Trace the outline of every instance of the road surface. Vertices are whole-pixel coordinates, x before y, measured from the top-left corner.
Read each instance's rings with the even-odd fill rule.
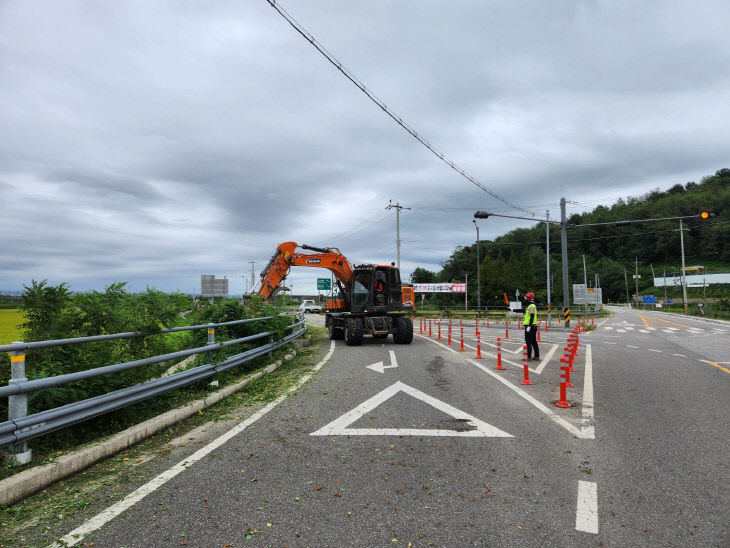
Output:
[[[249,417],[242,417],[235,431],[187,456],[176,468],[164,471],[104,513],[86,518],[64,541],[95,546],[523,546],[730,546],[730,497],[728,397],[730,393],[730,325],[616,308],[613,316],[598,323],[594,331],[582,334],[567,398],[573,407],[558,409],[560,364],[569,331],[564,329],[541,330],[541,361],[528,362],[531,385],[523,385],[522,334],[514,325],[480,325],[481,359],[475,359],[477,343],[474,323],[466,325],[463,353],[458,323],[452,324],[452,345],[448,344],[448,323],[431,324],[432,337],[416,323],[413,344],[402,345],[366,338],[360,347],[346,347],[343,341],[322,343],[320,369],[294,392]],[[497,336],[501,345],[504,371],[495,371]]]

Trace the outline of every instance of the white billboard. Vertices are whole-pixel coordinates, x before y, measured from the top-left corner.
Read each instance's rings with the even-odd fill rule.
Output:
[[[414,292],[419,293],[466,293],[466,283],[414,283]]]

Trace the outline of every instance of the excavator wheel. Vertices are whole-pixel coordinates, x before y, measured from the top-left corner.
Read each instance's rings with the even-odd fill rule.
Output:
[[[356,346],[361,345],[363,337],[363,326],[361,318],[347,318],[345,325],[344,336],[346,345],[351,346]]]
[[[333,320],[329,319],[327,324],[329,335],[329,340],[341,340],[344,338],[344,334],[343,329],[335,327]]]
[[[395,319],[396,331],[393,335],[394,342],[397,344],[411,344],[413,337],[413,326],[410,318],[399,317]]]

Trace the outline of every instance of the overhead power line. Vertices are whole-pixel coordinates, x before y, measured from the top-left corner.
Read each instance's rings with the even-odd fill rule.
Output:
[[[323,47],[316,39],[283,8],[274,0],[266,0],[299,34],[300,34],[339,71],[399,125],[422,144],[438,158],[474,185],[498,200],[515,209],[534,216],[535,213],[514,204],[486,187],[469,174],[437,149],[399,116],[395,113],[380,99],[371,91],[350,71],[336,58]]]

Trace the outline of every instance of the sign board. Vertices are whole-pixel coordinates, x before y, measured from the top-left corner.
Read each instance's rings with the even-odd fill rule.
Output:
[[[586,288],[586,284],[573,284],[573,300],[574,304],[595,305],[602,305],[602,288]]]
[[[228,296],[228,281],[225,277],[221,279],[215,278],[215,275],[201,275],[201,296],[204,297]]]
[[[317,290],[323,290],[327,291],[331,289],[331,280],[328,278],[318,278],[317,281]]]
[[[651,295],[645,295],[643,296],[642,297],[642,302],[648,304],[652,304],[656,303],[656,299],[655,296]]]
[[[466,293],[466,283],[413,283],[414,291],[420,293]]]

